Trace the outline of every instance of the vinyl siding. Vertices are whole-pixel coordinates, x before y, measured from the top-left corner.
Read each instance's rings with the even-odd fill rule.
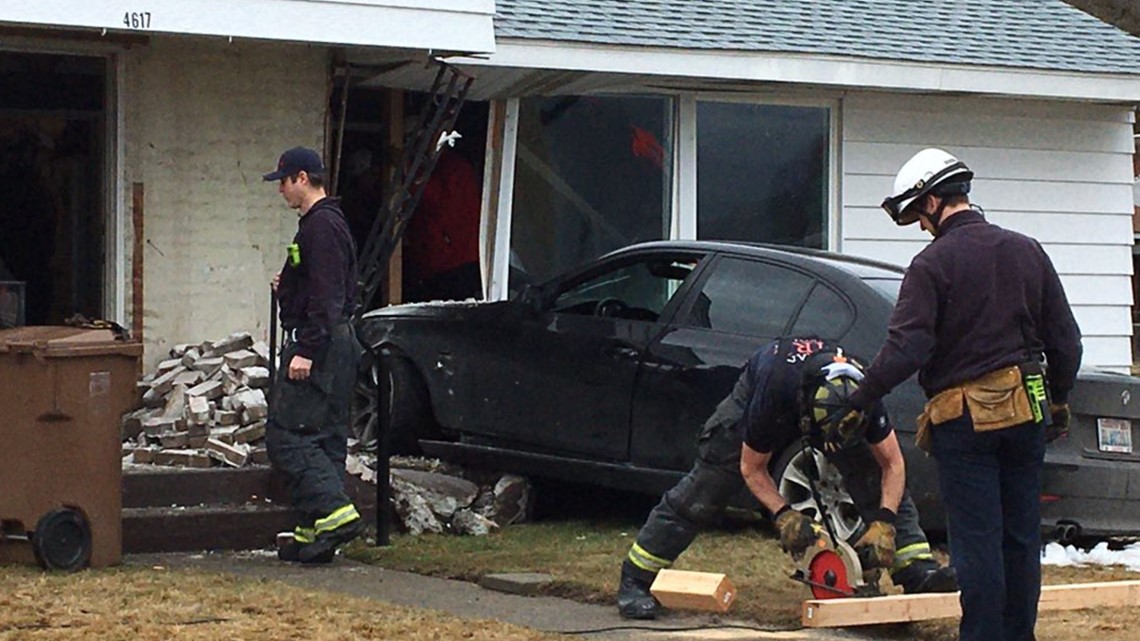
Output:
[[[844,98],[841,109],[841,183],[840,251],[906,265],[929,239],[917,226],[897,227],[878,206],[890,190],[896,168],[924,146],[940,146],[965,161],[976,173],[971,199],[984,208],[991,222],[1032,236],[1042,243],[1061,276],[1084,337],[1085,365],[1125,369],[1131,364],[1132,184],[1132,112],[1114,106],[964,98],[894,97],[866,94]]]

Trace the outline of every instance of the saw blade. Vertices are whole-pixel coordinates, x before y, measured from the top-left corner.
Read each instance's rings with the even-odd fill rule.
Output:
[[[822,549],[812,556],[807,565],[806,581],[816,599],[829,599],[853,596],[855,591],[850,574],[851,569],[839,553],[832,549]],[[856,576],[855,581],[861,580]]]

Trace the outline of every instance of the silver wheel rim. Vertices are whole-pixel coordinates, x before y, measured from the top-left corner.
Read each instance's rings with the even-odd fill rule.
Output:
[[[820,480],[817,484],[820,498],[824,505],[831,525],[838,538],[848,543],[862,527],[863,521],[853,500],[842,484],[842,477],[837,468],[828,461],[822,452],[812,448],[811,452],[820,472]],[[779,483],[779,492],[793,508],[801,511],[821,522],[819,506],[813,496],[810,483],[810,471],[811,459],[801,450],[794,455],[784,471]]]
[[[352,436],[358,440],[362,451],[371,452],[376,451],[378,443],[378,430],[379,416],[376,405],[376,390],[379,378],[376,366],[372,366],[366,376],[358,377],[354,390],[353,407]]]

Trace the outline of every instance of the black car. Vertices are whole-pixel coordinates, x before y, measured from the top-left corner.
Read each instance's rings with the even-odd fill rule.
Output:
[[[871,359],[885,340],[887,325],[904,271],[898,266],[820,251],[726,242],[664,241],[630,246],[502,302],[410,304],[380,309],[365,315],[360,335],[377,356],[362,382],[381,385],[380,425],[390,426],[395,447],[470,464],[483,464],[522,473],[660,494],[690,468],[695,454],[695,436],[717,403],[728,393],[749,356],[772,338],[790,333],[838,340],[853,354]],[[1140,400],[1140,379],[1118,374],[1083,372],[1071,402],[1075,416],[1071,439],[1049,447],[1042,524],[1063,534],[1140,532],[1140,457],[1131,451],[1132,423],[1140,407],[1129,404],[1132,394]],[[885,399],[906,454],[909,486],[927,528],[942,529],[944,522],[934,462],[913,446],[914,421],[925,399],[913,378]],[[803,465],[807,459],[797,445],[773,459],[773,474],[786,497],[799,506],[814,505]],[[854,536],[861,524],[848,497],[834,484],[834,468],[824,468],[823,497],[843,534]],[[367,440],[376,418],[361,411],[358,435]]]

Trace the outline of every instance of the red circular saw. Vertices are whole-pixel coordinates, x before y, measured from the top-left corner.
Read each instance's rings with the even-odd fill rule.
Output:
[[[880,594],[877,585],[865,583],[862,566],[853,548],[845,542],[834,542],[826,532],[802,557],[792,578],[808,585],[815,599],[828,599],[860,596],[876,596]]]

